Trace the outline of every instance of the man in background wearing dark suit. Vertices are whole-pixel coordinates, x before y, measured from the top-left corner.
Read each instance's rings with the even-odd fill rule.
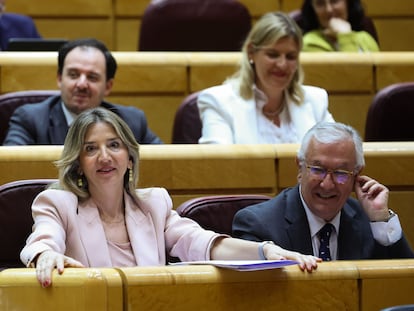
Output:
[[[130,127],[133,132],[138,143],[145,144],[159,144],[163,142],[148,128],[146,117],[143,111],[134,107],[116,105],[102,100],[111,92],[117,67],[116,60],[104,44],[96,39],[81,39],[70,41],[62,46],[59,51],[58,58],[57,84],[61,92],[60,96],[53,96],[39,103],[23,105],[15,110],[9,122],[9,129],[3,145],[63,145],[69,126],[78,114],[88,109],[100,106],[110,110],[119,115]]]
[[[5,13],[6,0],[0,0],[0,46],[1,50],[7,50],[9,39],[14,38],[41,38],[41,36],[38,32],[34,22],[30,17],[24,15],[12,13]]]
[[[370,177],[360,174],[365,165],[361,136],[351,127],[340,123],[319,123],[309,130],[304,137],[296,159],[299,171],[298,175],[299,183],[294,187],[286,189],[271,200],[242,209],[235,216],[233,223],[233,233],[235,237],[259,241],[271,241],[286,249],[320,257],[324,260],[337,260],[412,258],[414,254],[404,235],[397,215],[388,208],[388,199],[389,191],[386,187]],[[356,199],[351,197],[351,191],[355,191]]]

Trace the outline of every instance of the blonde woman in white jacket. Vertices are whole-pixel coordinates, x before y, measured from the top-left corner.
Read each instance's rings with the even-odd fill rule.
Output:
[[[302,34],[300,29],[292,19],[284,13],[277,12],[266,14],[256,23],[247,37],[242,49],[242,55],[239,70],[221,85],[212,87],[204,90],[199,94],[197,103],[202,123],[202,135],[198,143],[226,144],[299,143],[306,132],[315,124],[321,121],[335,121],[328,109],[328,94],[323,88],[302,85],[303,75],[299,60],[299,56],[302,45]]]

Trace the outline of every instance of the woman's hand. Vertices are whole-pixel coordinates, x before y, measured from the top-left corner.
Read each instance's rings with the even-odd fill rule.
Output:
[[[311,255],[305,255],[298,252],[286,250],[276,245],[270,243],[265,245],[264,245],[263,249],[265,256],[268,260],[274,260],[287,259],[297,261],[299,266],[302,271],[306,271],[311,272],[317,268],[318,262],[322,262],[322,259]]]
[[[334,17],[329,20],[329,26],[323,31],[326,36],[336,38],[338,34],[342,33],[342,34],[351,32],[352,30],[350,23],[348,21],[338,18],[334,18]]]
[[[39,282],[43,287],[49,287],[52,283],[52,273],[54,268],[56,267],[59,274],[62,274],[64,270],[64,267],[84,267],[84,265],[78,261],[57,252],[50,250],[48,250],[41,253],[38,257],[36,263],[36,275]]]

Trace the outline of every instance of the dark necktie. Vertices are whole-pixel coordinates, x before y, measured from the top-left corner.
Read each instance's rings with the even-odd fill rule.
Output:
[[[326,223],[319,232],[318,235],[320,240],[319,257],[324,261],[331,261],[331,257],[329,243],[331,233],[333,229],[333,225],[329,223]]]

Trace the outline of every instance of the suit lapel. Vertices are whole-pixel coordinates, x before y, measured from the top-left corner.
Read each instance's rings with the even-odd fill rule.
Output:
[[[142,208],[138,208],[129,195],[126,193],[124,194],[125,202],[126,225],[133,252],[138,266],[143,266],[154,265],[154,263],[158,263],[159,257],[158,249],[162,246],[159,246],[156,238],[155,227],[150,213],[144,214],[142,210],[150,210],[145,207],[145,201],[139,201]]]
[[[80,238],[90,266],[93,267],[111,267],[112,265],[108,247],[106,241],[106,237],[99,215],[98,209],[92,200],[88,200],[80,204],[78,209],[79,217],[79,224]]]
[[[68,126],[61,105],[61,97],[58,97],[58,101],[53,106],[50,112],[48,136],[49,134],[51,144],[58,145],[63,144],[68,131]]]
[[[345,259],[349,260],[354,259],[359,259],[363,258],[360,245],[362,245],[362,235],[361,228],[357,219],[355,219],[356,212],[352,209],[346,204],[342,210],[340,222],[340,226],[338,240],[338,259]]]
[[[306,254],[313,254],[312,242],[310,234],[309,225],[303,205],[301,199],[300,201],[299,188],[297,184],[292,190],[287,193],[286,198],[286,207],[285,218],[287,225],[287,233],[289,237],[291,248],[299,252]]]
[[[286,90],[285,95],[288,100],[288,104],[287,105],[290,117],[294,128],[296,129],[297,135],[300,138],[304,136],[308,129],[314,125],[315,121],[314,114],[312,110],[312,106],[304,102],[300,105],[295,104],[288,95]]]

